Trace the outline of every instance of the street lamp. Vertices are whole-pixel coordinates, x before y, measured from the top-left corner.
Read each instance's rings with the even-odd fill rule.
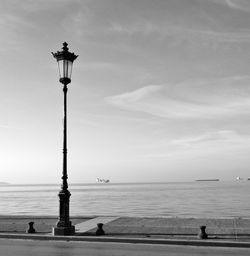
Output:
[[[62,182],[61,189],[58,195],[59,197],[59,218],[57,223],[55,228],[54,226],[52,230],[53,235],[73,235],[75,232],[75,226],[73,226],[69,218],[69,199],[71,195],[68,189],[68,185],[67,181],[68,177],[67,172],[67,93],[68,89],[67,86],[71,81],[72,67],[74,61],[78,56],[68,51],[69,50],[67,46],[68,44],[64,41],[62,51],[58,51],[52,54],[58,63],[59,73],[60,78],[59,81],[63,84],[64,102],[64,106],[63,139],[63,169]]]

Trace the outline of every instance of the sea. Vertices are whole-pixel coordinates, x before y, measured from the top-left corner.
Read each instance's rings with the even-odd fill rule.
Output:
[[[72,184],[69,185],[69,190],[71,194],[70,201],[70,216],[107,216],[156,217],[209,218],[250,218],[250,181],[213,181],[166,183],[116,183]],[[59,202],[58,193],[60,189],[60,184],[41,184],[37,185],[33,184],[23,185],[0,185],[1,198],[0,203],[0,215],[33,215],[58,216],[59,208]]]

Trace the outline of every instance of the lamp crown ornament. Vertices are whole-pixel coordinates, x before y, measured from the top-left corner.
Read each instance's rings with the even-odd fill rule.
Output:
[[[72,62],[73,64],[74,60],[79,56],[77,55],[75,55],[74,51],[73,53],[69,52],[68,43],[66,42],[63,43],[62,51],[58,51],[55,53],[51,52],[54,57],[58,61],[63,60],[67,60]]]

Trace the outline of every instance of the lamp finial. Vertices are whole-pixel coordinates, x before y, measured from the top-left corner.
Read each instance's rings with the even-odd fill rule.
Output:
[[[67,47],[68,45],[65,41],[63,44],[63,48],[62,48],[64,51],[68,51],[70,49]]]

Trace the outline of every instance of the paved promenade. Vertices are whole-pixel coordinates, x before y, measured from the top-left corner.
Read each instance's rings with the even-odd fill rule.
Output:
[[[250,247],[250,219],[235,218],[229,219],[208,219],[186,218],[145,218],[106,216],[80,216],[76,217],[71,217],[71,221],[76,227],[76,232],[75,239],[96,239],[95,232],[97,228],[97,223],[104,223],[103,229],[106,235],[101,237],[106,242],[108,238],[117,239],[121,239],[133,242],[133,239],[141,239],[137,241],[152,241],[154,242],[158,240],[173,241],[194,241],[194,243],[201,241],[212,242],[225,243],[230,242],[244,243],[246,247]],[[52,226],[54,226],[57,221],[57,217],[51,216],[0,216],[0,237],[8,236],[17,238],[18,237],[27,239],[30,235],[31,238],[40,237],[52,237],[51,234]],[[200,230],[200,226],[206,226],[206,232],[208,235],[208,239],[204,240],[200,240],[197,236]],[[28,222],[34,222],[35,234],[26,234],[26,230],[28,229]]]

